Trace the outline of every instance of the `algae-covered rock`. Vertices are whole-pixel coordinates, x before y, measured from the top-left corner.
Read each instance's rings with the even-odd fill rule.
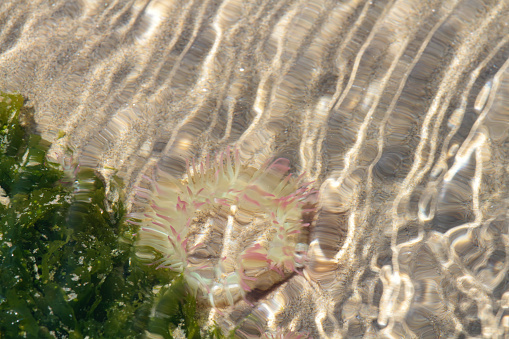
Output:
[[[179,283],[170,285],[158,294],[152,292],[152,287],[162,280],[167,283],[171,278],[132,262],[132,242],[134,229],[121,221],[124,213],[122,199],[113,202],[106,199],[104,183],[89,169],[64,172],[59,164],[49,162],[46,156],[49,144],[36,135],[30,135],[19,121],[23,108],[23,98],[19,95],[0,93],[0,185],[1,189],[0,220],[0,337],[57,338],[93,338],[140,337],[147,329],[163,337],[172,337],[172,332],[180,326],[194,337],[200,337],[200,329],[192,317],[195,305]],[[171,316],[162,317],[149,314],[152,309],[162,309],[161,300],[165,300]],[[109,183],[109,190],[121,190],[117,180]],[[74,178],[63,178],[73,172]]]

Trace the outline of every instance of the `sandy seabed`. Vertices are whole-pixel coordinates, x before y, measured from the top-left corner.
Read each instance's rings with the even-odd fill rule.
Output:
[[[81,164],[98,169],[106,178],[116,172],[126,182],[128,196],[155,164],[178,178],[184,173],[186,159],[204,160],[207,155],[231,146],[239,150],[242,162],[257,168],[274,156],[289,158],[292,172],[314,182],[320,193],[319,208],[309,234],[307,260],[302,275],[296,274],[257,299],[253,306],[241,301],[220,313],[210,310],[209,318],[228,330],[249,315],[253,322],[244,321],[241,330],[251,334],[264,328],[307,332],[318,338],[392,337],[419,338],[508,337],[509,329],[508,299],[509,237],[508,211],[509,51],[509,1],[437,1],[403,0],[398,1],[150,0],[95,1],[91,0],[4,0],[0,2],[0,90],[21,92],[35,110],[36,130],[53,143],[52,154],[55,158],[70,146]]]

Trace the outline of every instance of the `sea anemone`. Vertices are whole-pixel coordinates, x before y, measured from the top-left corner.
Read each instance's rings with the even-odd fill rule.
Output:
[[[194,161],[187,165],[187,171],[183,178],[179,179],[158,168],[152,178],[146,177],[150,187],[137,189],[137,200],[144,211],[132,214],[131,222],[140,225],[137,242],[138,256],[147,259],[159,269],[169,269],[183,274],[191,290],[207,299],[213,307],[232,305],[254,288],[265,290],[283,279],[301,266],[299,252],[306,247],[307,238],[302,232],[307,225],[302,219],[304,208],[309,201],[312,190],[309,183],[302,182],[302,177],[295,178],[289,173],[289,160],[281,158],[258,169],[241,163],[238,150],[233,155],[229,148],[224,152],[220,152],[213,161],[207,156],[205,161],[198,164]]]

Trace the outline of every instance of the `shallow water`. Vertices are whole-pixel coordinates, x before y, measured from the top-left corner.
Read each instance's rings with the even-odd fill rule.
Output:
[[[52,153],[55,157],[70,145],[82,164],[99,169],[106,177],[117,171],[127,184],[128,195],[155,164],[178,177],[184,172],[186,159],[200,158],[231,145],[238,148],[243,161],[257,168],[272,157],[288,157],[293,171],[314,182],[320,191],[319,211],[310,232],[308,259],[302,276],[296,275],[259,298],[253,307],[241,301],[221,314],[212,311],[209,317],[228,329],[251,312],[253,323],[244,322],[240,331],[254,334],[262,328],[306,331],[315,337],[506,337],[509,330],[507,279],[509,260],[507,142],[509,127],[509,1],[494,1],[258,1],[181,1],[5,0],[0,3],[0,90],[21,92],[35,109],[36,130],[53,143]]]

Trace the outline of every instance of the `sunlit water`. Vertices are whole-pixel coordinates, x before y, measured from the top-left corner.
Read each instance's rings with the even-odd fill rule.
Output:
[[[56,157],[67,146],[72,147],[83,165],[98,168],[106,177],[117,171],[127,184],[127,194],[155,164],[178,177],[184,173],[186,159],[199,158],[230,145],[239,148],[242,161],[258,168],[271,157],[288,157],[294,174],[302,174],[320,190],[319,211],[309,233],[307,260],[301,276],[297,274],[255,299],[254,305],[241,301],[219,313],[212,309],[206,317],[228,330],[250,315],[237,332],[256,334],[264,328],[308,332],[314,337],[334,338],[375,337],[506,337],[509,331],[507,276],[509,261],[508,189],[509,73],[509,1],[319,1],[164,0],[116,1],[70,0],[6,0],[0,2],[0,90],[21,92],[35,109],[38,132],[54,143],[52,151]]]

